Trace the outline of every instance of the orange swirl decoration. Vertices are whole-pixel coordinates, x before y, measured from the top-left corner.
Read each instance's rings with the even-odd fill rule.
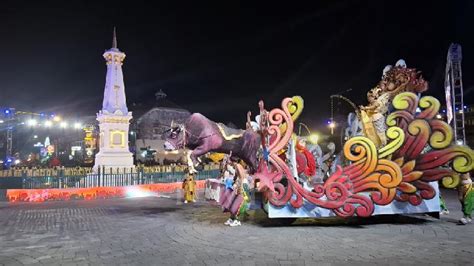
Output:
[[[273,180],[275,192],[268,192],[267,196],[271,204],[275,206],[284,206],[288,204],[295,208],[300,208],[305,201],[320,207],[333,210],[337,215],[347,217],[355,214],[359,216],[370,216],[374,209],[374,203],[369,196],[361,194],[355,194],[354,187],[360,187],[364,191],[373,190],[371,197],[383,204],[393,198],[395,186],[392,182],[398,182],[397,175],[397,165],[386,163],[378,164],[378,157],[375,144],[366,137],[357,137],[349,140],[345,147],[346,157],[353,162],[352,173],[353,180],[340,168],[323,184],[315,185],[313,191],[308,191],[297,182],[287,164],[278,156],[278,152],[287,145],[293,130],[293,122],[288,107],[293,99],[287,98],[283,100],[281,109],[274,109],[269,112],[269,121],[270,125],[266,132],[271,136],[272,141],[269,146],[269,161],[273,170],[280,172],[287,181],[285,185],[278,180]],[[285,133],[280,132],[282,123],[285,123]],[[373,173],[377,170],[378,174]]]
[[[447,147],[452,143],[453,139],[453,135],[452,131],[450,127],[446,122],[440,120],[434,119],[436,120],[430,120],[429,123],[432,130],[432,133],[430,137],[430,146],[434,149],[442,149]]]
[[[266,193],[271,204],[275,206],[283,206],[288,203],[297,208],[301,207],[305,200],[319,206],[331,209],[343,208],[344,205],[350,204],[348,200],[351,194],[347,186],[343,183],[325,183],[324,186],[315,187],[314,191],[308,191],[301,186],[296,180],[288,166],[278,155],[278,151],[286,146],[290,138],[293,131],[293,121],[290,113],[287,107],[292,106],[292,98],[285,98],[282,102],[281,109],[275,108],[269,112],[269,121],[270,125],[267,131],[268,135],[272,136],[272,141],[269,146],[269,161],[272,167],[273,171],[280,171],[287,181],[286,186],[279,182],[282,180],[273,180],[275,189],[275,193]],[[373,208],[354,208],[354,212],[358,210],[362,214],[367,213],[363,210],[373,210]],[[284,134],[280,132],[282,123],[286,124]],[[321,198],[326,195],[326,199]],[[367,203],[361,205],[367,206]]]
[[[344,168],[337,166],[337,170],[322,184],[316,184],[310,192],[299,184],[286,163],[278,156],[278,152],[287,145],[293,131],[293,118],[288,108],[292,106],[292,98],[284,98],[281,109],[276,108],[269,112],[269,126],[264,137],[272,136],[269,146],[269,159],[271,174],[280,173],[273,181],[275,192],[268,192],[267,197],[270,203],[277,207],[291,206],[298,209],[306,202],[331,210],[338,216],[347,217],[355,215],[362,216],[369,216],[373,213],[375,204],[386,205],[396,200],[407,202],[413,205],[421,204],[425,199],[430,199],[436,196],[436,192],[429,182],[443,180],[443,184],[453,187],[459,182],[459,173],[472,171],[474,163],[474,152],[466,146],[452,146],[452,130],[445,122],[434,119],[439,111],[439,101],[429,96],[419,99],[414,93],[403,92],[393,98],[393,105],[396,110],[387,117],[386,123],[389,127],[386,134],[390,142],[378,151],[375,145],[369,138],[359,136],[349,139],[344,146],[344,155],[352,163]],[[418,105],[423,110],[419,113],[415,113]]]
[[[409,92],[406,92],[396,95],[392,102],[393,107],[398,110],[404,110],[411,114],[415,113],[418,103],[418,97],[413,93]]]
[[[404,157],[408,160],[411,160],[417,157],[421,152],[424,148],[428,142],[431,132],[429,123],[427,121],[420,119],[415,119],[409,124],[408,128],[408,132],[407,136],[411,136],[412,144],[404,149],[405,153]]]
[[[423,119],[433,119],[438,113],[440,107],[440,103],[436,98],[432,97],[422,97],[419,102],[419,107],[424,109],[421,113],[417,115],[418,118]]]
[[[378,157],[380,158],[384,158],[390,156],[402,146],[405,138],[405,134],[403,130],[401,128],[393,126],[393,127],[388,128],[388,129],[386,133],[387,137],[391,140],[388,144],[380,149]]]
[[[439,101],[431,96],[422,97],[419,101],[416,95],[412,93],[406,92],[396,96],[393,101],[393,105],[398,110],[387,116],[387,126],[398,126],[404,129],[406,137],[402,146],[394,153],[393,158],[402,169],[403,179],[397,189],[399,193],[395,198],[400,201],[406,201],[414,205],[418,205],[425,199],[431,199],[436,195],[435,190],[428,182],[442,180],[444,185],[448,187],[456,187],[459,181],[459,174],[473,170],[474,153],[469,147],[452,145],[453,135],[451,127],[443,121],[435,119],[440,107]],[[416,103],[422,111],[416,114]]]
[[[375,145],[369,138],[358,136],[360,137],[354,137],[350,139],[345,143],[344,148],[344,155],[349,161],[356,162],[357,165],[356,170],[351,172],[352,176],[353,176],[352,181],[355,182],[364,179],[366,176],[374,171],[377,165],[377,150]]]
[[[402,173],[400,167],[395,163],[391,161],[383,159],[379,159],[375,145],[371,140],[365,137],[354,137],[347,141],[344,147],[344,155],[349,160],[355,162],[356,167],[345,167],[345,172],[349,177],[353,185],[353,193],[370,192],[371,198],[376,204],[383,205],[389,204],[395,197],[397,187],[400,183],[402,179]],[[393,132],[398,132],[397,137],[403,136],[399,129],[394,129]],[[385,152],[387,155],[394,150],[387,149]]]

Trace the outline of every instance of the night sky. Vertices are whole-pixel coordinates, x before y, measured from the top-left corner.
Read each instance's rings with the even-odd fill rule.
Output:
[[[269,109],[278,105],[284,96],[302,95],[305,100],[305,110],[301,120],[315,128],[323,124],[330,114],[329,95],[352,88],[346,95],[358,104],[364,104],[366,92],[379,81],[383,67],[404,58],[409,67],[416,67],[430,83],[430,94],[443,97],[443,85],[447,50],[451,42],[459,42],[463,47],[463,71],[467,103],[474,103],[474,30],[474,1],[380,1],[309,1],[298,3],[294,1],[278,4],[273,1],[247,1],[243,4],[236,1],[169,1],[157,4],[134,0],[123,4],[118,1],[57,1],[2,1],[0,12],[0,105],[27,111],[54,112],[68,116],[94,115],[101,108],[106,69],[102,53],[111,46],[113,26],[117,26],[118,46],[127,56],[123,68],[129,108],[133,111],[132,103],[150,102],[159,88],[168,93],[168,99],[193,112],[201,112],[216,121],[231,122],[243,128],[248,109],[256,112],[258,100],[263,99]]]

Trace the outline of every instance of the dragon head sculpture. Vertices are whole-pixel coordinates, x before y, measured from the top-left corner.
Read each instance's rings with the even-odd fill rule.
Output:
[[[385,121],[384,117],[387,112],[390,105],[395,96],[405,92],[409,92],[417,94],[426,91],[428,88],[428,83],[424,80],[419,71],[413,68],[407,68],[405,62],[398,63],[403,60],[399,60],[394,68],[389,66],[384,68],[382,79],[377,85],[367,93],[368,105],[360,107],[357,113],[363,125],[364,135],[368,137],[378,146],[384,146],[386,143],[385,131],[386,131]]]
[[[377,101],[378,98],[387,93],[389,94],[391,100],[398,94],[405,92],[411,92],[417,94],[426,91],[428,88],[428,84],[421,75],[421,72],[413,68],[407,68],[403,66],[395,66],[386,71],[385,72],[382,80],[378,83],[376,87],[372,89],[368,92],[367,97],[369,105]]]

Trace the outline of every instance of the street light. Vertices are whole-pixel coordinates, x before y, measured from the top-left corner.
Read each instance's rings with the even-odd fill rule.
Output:
[[[329,124],[329,128],[331,129],[331,135],[335,134],[334,133],[334,129],[336,126],[335,122],[333,121],[332,120]]]
[[[82,124],[78,122],[74,123],[74,128],[76,129],[80,129],[82,126]]]
[[[61,117],[59,116],[54,116],[53,119],[53,121],[57,122],[61,121]]]
[[[319,137],[317,134],[311,134],[308,138],[308,139],[311,143],[316,144],[318,143]]]
[[[47,121],[43,124],[47,127],[51,127],[53,123],[51,123],[53,122],[49,120]]]
[[[28,126],[33,126],[37,125],[37,120],[33,119],[31,119],[27,121]]]
[[[67,122],[61,122],[60,125],[61,128],[67,128],[68,125]]]

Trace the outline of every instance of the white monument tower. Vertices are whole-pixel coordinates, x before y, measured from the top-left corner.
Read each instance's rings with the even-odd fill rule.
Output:
[[[126,55],[117,48],[117,41],[114,27],[112,48],[106,51],[103,55],[106,61],[107,69],[106,79],[102,109],[97,115],[97,120],[99,121],[100,137],[100,150],[95,159],[94,172],[98,172],[99,167],[105,167],[107,170],[111,168],[115,171],[129,171],[134,167],[132,154],[129,150],[128,140],[129,124],[132,117],[132,113],[128,111],[126,100],[122,69],[123,61]]]

